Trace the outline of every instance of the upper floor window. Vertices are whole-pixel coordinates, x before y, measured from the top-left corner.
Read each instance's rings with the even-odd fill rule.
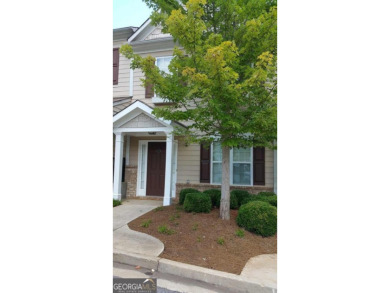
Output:
[[[113,51],[113,85],[117,85],[118,84],[119,70],[119,48],[114,48]]]
[[[169,74],[169,70],[168,67],[170,63],[173,58],[173,56],[167,56],[165,57],[156,57],[156,66],[162,71],[168,74]],[[154,93],[152,97],[152,102],[155,103],[164,103],[164,100]],[[147,92],[150,93],[150,91]],[[148,95],[145,96],[148,97]]]

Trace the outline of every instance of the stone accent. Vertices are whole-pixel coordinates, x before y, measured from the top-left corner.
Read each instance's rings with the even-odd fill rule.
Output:
[[[202,191],[209,189],[221,189],[221,185],[216,185],[204,183],[195,184],[177,183],[176,186],[176,199],[174,200],[178,200],[179,198],[180,191],[185,188],[193,188]],[[254,186],[230,186],[230,190],[245,190],[252,194],[256,194],[262,191],[273,191],[273,187],[259,186],[261,185],[256,185]]]
[[[165,127],[164,125],[155,120],[143,113],[142,113],[137,116],[119,127],[124,128],[142,128],[161,127]]]
[[[127,187],[126,196],[127,198],[136,196],[137,175],[137,167],[135,166],[126,166],[125,175],[125,182],[127,183]]]

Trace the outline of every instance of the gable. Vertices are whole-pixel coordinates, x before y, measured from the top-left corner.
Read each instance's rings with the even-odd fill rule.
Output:
[[[145,40],[151,40],[161,38],[166,38],[171,37],[171,35],[166,33],[163,33],[161,27],[156,27],[150,34],[145,37]]]
[[[124,128],[142,128],[161,127],[167,127],[161,123],[160,123],[147,115],[143,113],[141,113],[135,117],[119,127]]]

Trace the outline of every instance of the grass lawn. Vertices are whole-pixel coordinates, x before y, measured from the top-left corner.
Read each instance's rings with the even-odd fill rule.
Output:
[[[277,235],[265,238],[254,234],[240,228],[235,222],[238,212],[237,210],[231,210],[231,221],[224,221],[219,218],[219,209],[213,209],[209,214],[201,213],[186,213],[179,204],[165,207],[161,207],[149,212],[129,223],[128,226],[133,230],[145,233],[156,237],[164,243],[165,248],[160,257],[172,260],[186,263],[236,274],[240,274],[246,263],[251,257],[263,254],[272,254],[277,252]]]

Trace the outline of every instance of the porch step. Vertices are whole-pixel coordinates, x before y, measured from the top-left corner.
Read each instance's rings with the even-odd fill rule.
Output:
[[[163,201],[163,197],[161,196],[133,196],[131,197],[127,197],[127,199],[138,200],[154,200]]]

